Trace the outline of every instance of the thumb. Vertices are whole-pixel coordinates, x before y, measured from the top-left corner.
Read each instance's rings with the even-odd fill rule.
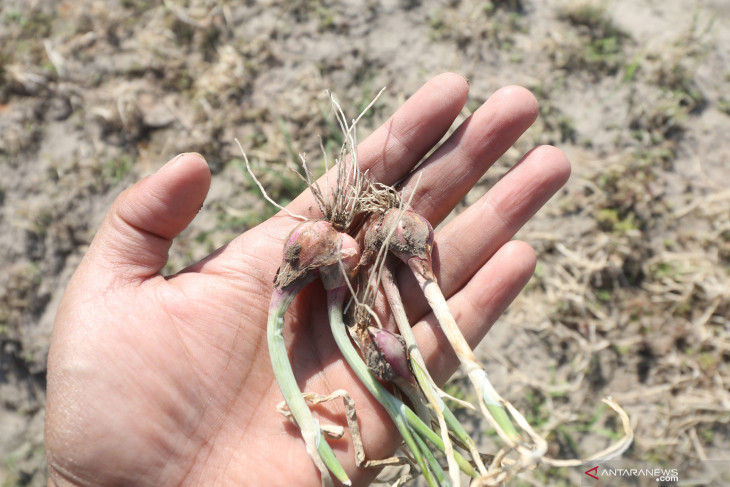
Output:
[[[207,163],[200,154],[186,153],[177,156],[164,165],[158,172],[142,180],[123,192],[116,198],[90,246],[86,264],[96,272],[102,272],[112,279],[119,278],[126,280],[143,279],[156,275],[166,264],[172,240],[190,223],[201,207],[209,189],[211,176]]]

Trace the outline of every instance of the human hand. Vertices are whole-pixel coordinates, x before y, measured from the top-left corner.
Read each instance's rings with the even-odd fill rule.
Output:
[[[319,473],[306,452],[299,431],[275,410],[282,397],[274,379],[265,339],[268,306],[284,240],[298,221],[281,213],[247,232],[203,260],[168,278],[161,275],[172,239],[187,226],[202,205],[211,180],[206,162],[196,154],[183,154],[121,194],[114,203],[68,287],[56,317],[49,358],[46,421],[46,445],[51,485],[320,485]],[[539,147],[531,152],[478,201],[437,232],[434,253],[436,275],[463,332],[474,347],[531,276],[536,260],[529,245],[509,239],[565,182],[571,169],[564,155],[553,147]],[[486,170],[537,117],[537,103],[530,93],[520,87],[507,87],[497,92],[423,163],[412,207],[436,225],[447,215]],[[392,454],[400,440],[387,414],[366,392],[348,368],[329,333],[324,294],[320,284],[312,284],[298,296],[287,315],[285,333],[294,370],[302,390],[323,393],[345,388],[355,400],[367,458],[382,458]],[[401,179],[442,137],[465,104],[468,86],[461,76],[446,73],[425,84],[393,116],[359,146],[360,164],[377,181],[390,184]],[[424,357],[437,382],[446,380],[458,364],[414,282],[404,279],[403,295]],[[331,444],[355,485],[366,485],[376,472],[355,467],[352,442],[346,437]],[[288,206],[292,212],[316,217],[313,196],[307,190]],[[322,421],[344,424],[342,407],[331,404],[321,409]]]

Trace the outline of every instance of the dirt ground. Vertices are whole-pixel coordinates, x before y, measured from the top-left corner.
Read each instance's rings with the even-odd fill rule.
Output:
[[[338,140],[322,91],[331,88],[352,116],[384,86],[388,89],[360,129],[362,138],[430,77],[444,71],[456,71],[471,80],[470,98],[461,120],[500,86],[517,83],[533,90],[541,104],[540,119],[495,166],[462,204],[467,205],[490,187],[527,150],[537,144],[556,144],[568,154],[575,168],[569,184],[518,235],[537,249],[539,262],[535,277],[478,349],[498,387],[549,440],[553,457],[591,455],[619,437],[620,424],[600,400],[609,394],[629,412],[636,437],[624,460],[679,469],[680,481],[711,486],[708,458],[730,475],[730,161],[730,4],[725,0],[619,0],[612,2],[557,0],[434,1],[400,0],[325,2],[308,1],[152,0],[0,0],[0,465],[0,486],[44,486],[43,428],[46,357],[55,311],[65,286],[111,201],[119,192],[178,153],[197,150],[209,160],[213,174],[212,191],[198,218],[175,244],[168,269],[170,273],[203,256],[272,213],[243,170],[234,138],[242,140],[271,196],[284,203],[303,187],[283,169],[300,152],[316,153],[319,139]],[[585,469],[536,469],[515,485],[579,485]],[[487,427],[474,420],[473,427],[489,443]]]

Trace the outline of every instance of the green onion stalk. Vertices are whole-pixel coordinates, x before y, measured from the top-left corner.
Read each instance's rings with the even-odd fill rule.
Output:
[[[348,284],[344,281],[341,268],[335,276],[333,268],[331,277],[322,272],[322,277],[328,297],[328,312],[333,336],[341,352],[353,371],[372,396],[384,407],[396,426],[419,467],[426,481],[429,486],[452,485],[444,475],[443,470],[428,446],[427,441],[443,452],[445,446],[440,435],[431,430],[412,409],[407,406],[399,399],[394,396],[373,376],[350,339],[343,317],[343,302],[349,291]],[[455,456],[458,465],[465,473],[473,477],[479,476],[470,463],[458,452]]]
[[[275,287],[270,303],[267,327],[267,337],[268,347],[275,378],[291,414],[299,428],[308,453],[319,470],[323,486],[333,486],[330,472],[341,482],[346,485],[352,485],[344,469],[336,457],[309,408],[296,381],[287,353],[283,332],[286,311],[297,294],[308,284],[319,276],[318,268],[326,262],[323,255],[312,253],[311,249],[321,250],[322,235],[332,237],[329,224],[316,220],[302,223],[291,232],[284,249],[284,257],[275,279]]]
[[[400,333],[406,344],[411,364],[411,368],[420,388],[428,402],[439,423],[448,458],[452,461],[453,448],[447,432],[451,432],[462,445],[469,450],[473,461],[483,476],[487,471],[476,445],[473,440],[440,396],[440,390],[433,380],[425,365],[425,361],[419,349],[405,311],[394,276],[392,262],[387,262],[383,269],[382,276],[383,288]],[[453,465],[449,464],[449,470],[453,472]]]
[[[408,266],[416,278],[443,331],[460,361],[461,368],[469,378],[477,393],[478,402],[484,415],[504,441],[512,447],[517,448],[523,446],[523,439],[515,427],[505,407],[505,402],[494,388],[489,380],[485,369],[477,359],[457,325],[437,282],[432,265],[431,253],[434,240],[434,232],[428,220],[414,211],[408,210],[402,211],[397,208],[392,208],[386,212],[383,218],[382,231],[387,234],[392,232],[392,237],[389,242],[389,250]],[[530,456],[542,456],[545,451],[535,451]],[[520,423],[522,418],[514,418]],[[541,445],[537,450],[543,450]]]
[[[328,307],[332,332],[336,342],[346,360],[361,382],[386,410],[393,421],[422,471],[429,486],[446,485],[452,485],[443,479],[438,484],[430,472],[435,469],[440,472],[441,468],[434,458],[424,457],[424,440],[430,442],[438,449],[443,451],[445,447],[440,435],[431,430],[412,409],[390,393],[371,373],[354,346],[351,342],[343,320],[342,307],[347,288],[328,291]],[[468,475],[477,478],[477,473],[469,462],[459,453],[455,452],[456,460],[461,470]],[[430,450],[426,446],[425,451],[430,457]]]
[[[371,275],[375,282],[380,281],[402,338],[407,348],[410,366],[419,388],[439,426],[444,444],[452,483],[459,486],[459,473],[456,465],[451,435],[465,448],[469,450],[474,464],[484,476],[487,472],[475,443],[441,398],[441,392],[429,374],[407,318],[394,275],[394,256],[388,257],[388,251],[393,243],[395,251],[406,252],[409,248],[403,241],[402,232],[395,235],[399,227],[404,210],[395,207],[392,210],[373,218],[368,222],[365,237],[366,255],[377,255],[374,271]],[[420,238],[430,244],[433,240],[433,232],[429,226]],[[378,288],[377,284],[371,287]]]

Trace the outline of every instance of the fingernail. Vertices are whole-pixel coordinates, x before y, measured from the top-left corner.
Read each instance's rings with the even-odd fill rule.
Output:
[[[203,156],[196,152],[185,152],[187,153],[182,153],[176,156],[163,165],[157,172],[161,172],[167,168],[175,165],[181,158],[192,155],[204,160]]]

